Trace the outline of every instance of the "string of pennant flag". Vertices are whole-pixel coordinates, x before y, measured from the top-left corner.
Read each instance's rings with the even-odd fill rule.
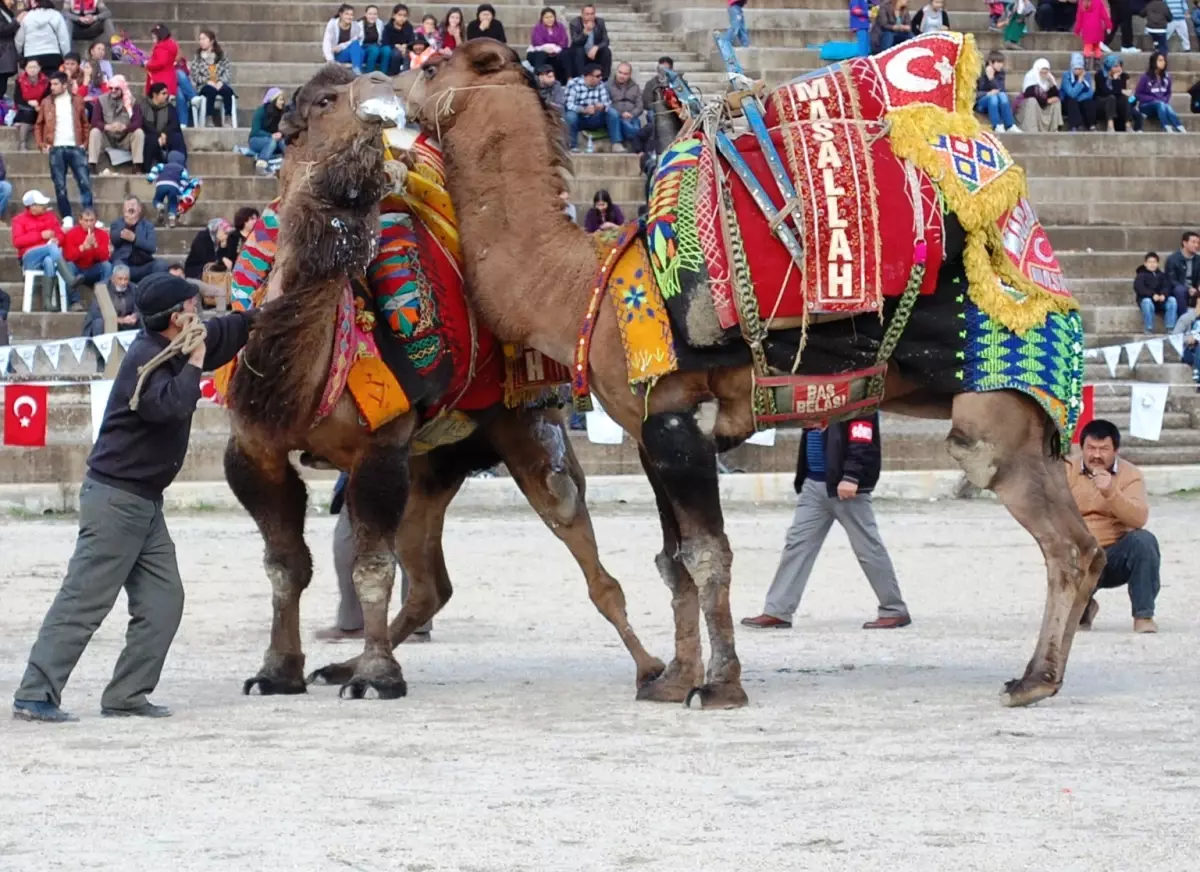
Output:
[[[135,329],[89,337],[75,337],[68,339],[0,346],[0,376],[7,373],[14,354],[29,371],[33,372],[39,350],[56,372],[62,363],[69,363],[71,359],[64,357],[64,351],[69,351],[75,363],[82,363],[89,345],[94,348],[101,361],[107,362],[112,353],[115,343],[127,351],[139,334]]]

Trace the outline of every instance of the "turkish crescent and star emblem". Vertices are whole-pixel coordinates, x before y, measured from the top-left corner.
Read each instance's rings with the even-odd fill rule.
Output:
[[[915,42],[902,44],[870,59],[876,68],[883,89],[888,110],[923,104],[932,104],[944,107],[954,106],[955,68],[961,49],[961,35],[929,34]]]
[[[1032,205],[1027,198],[1022,198],[997,221],[1004,250],[1010,260],[1020,273],[1047,293],[1062,297],[1071,297],[1062,270],[1044,228],[1041,224]]]
[[[37,447],[44,446],[46,442],[47,420],[47,386],[12,384],[5,386],[4,444],[12,446]]]

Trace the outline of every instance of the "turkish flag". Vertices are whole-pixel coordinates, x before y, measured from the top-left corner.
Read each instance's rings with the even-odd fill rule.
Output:
[[[32,447],[43,447],[46,443],[47,421],[47,387],[15,384],[7,384],[5,388],[5,410],[4,441],[5,445]]]
[[[1095,416],[1094,403],[1094,385],[1085,385],[1082,389],[1082,407],[1072,439],[1072,443],[1079,443],[1079,435],[1083,428],[1093,420]]]

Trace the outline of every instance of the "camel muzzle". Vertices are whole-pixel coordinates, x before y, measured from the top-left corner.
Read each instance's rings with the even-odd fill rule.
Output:
[[[406,116],[403,104],[395,94],[390,79],[379,73],[373,73],[357,79],[353,86],[357,117],[364,122],[379,122],[385,127],[403,127],[406,123]]]

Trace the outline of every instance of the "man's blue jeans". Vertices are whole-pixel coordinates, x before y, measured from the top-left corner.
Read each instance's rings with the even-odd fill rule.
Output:
[[[251,136],[248,142],[249,149],[255,154],[257,160],[269,161],[276,156],[282,156],[286,150],[282,139],[276,139],[269,135]]]
[[[68,168],[74,177],[80,190],[80,197],[83,207],[89,208],[94,205],[86,152],[83,148],[59,146],[51,148],[49,152],[49,163],[51,176],[55,191],[59,213],[62,218],[72,217],[71,206],[68,195],[66,175]]]
[[[1140,529],[1131,531],[1106,549],[1107,562],[1097,585],[1097,589],[1118,587],[1127,584],[1134,618],[1150,618],[1154,616],[1156,598],[1160,589],[1160,569],[1161,559],[1159,545],[1155,536],[1147,530]]]
[[[622,142],[638,140],[642,125],[638,118],[620,118],[620,123],[622,134]]]
[[[182,124],[192,126],[195,120],[191,118],[191,102],[197,95],[190,78],[183,70],[176,70],[177,84],[177,112]]]
[[[2,217],[13,192],[13,187],[11,183],[5,180],[0,180],[0,217]]]
[[[1154,325],[1154,316],[1157,310],[1164,314],[1164,322],[1167,332],[1173,330],[1178,317],[1178,303],[1175,297],[1168,294],[1164,302],[1158,303],[1146,298],[1140,299],[1139,304],[1143,318],[1144,331],[1152,334]]]
[[[67,285],[68,304],[73,305],[79,302],[78,295],[71,286],[74,278],[74,272],[70,265],[64,260],[62,251],[57,242],[52,241],[28,250],[21,259],[21,266],[24,271],[39,270],[47,277],[52,279],[57,275],[62,275]]]
[[[565,114],[565,118],[568,129],[568,144],[571,149],[576,149],[579,130],[593,130],[606,129],[611,142],[615,144],[622,142],[621,120],[615,109],[609,107],[603,115],[599,113],[588,115],[569,110]]]
[[[750,43],[745,23],[744,6],[735,4],[728,7],[730,26],[727,36],[732,46],[739,46],[748,47]]]
[[[112,265],[107,262],[99,262],[81,271],[77,271],[78,279],[81,282],[90,285],[94,285],[100,283],[107,283],[111,277],[112,273]]]
[[[1015,122],[1009,98],[1005,92],[999,92],[995,94],[985,94],[978,97],[974,107],[976,112],[986,112],[993,128],[1006,128],[1014,126]]]
[[[350,63],[356,75],[363,73],[364,57],[364,49],[360,42],[355,41],[350,43],[348,47],[334,54],[335,63]]]

